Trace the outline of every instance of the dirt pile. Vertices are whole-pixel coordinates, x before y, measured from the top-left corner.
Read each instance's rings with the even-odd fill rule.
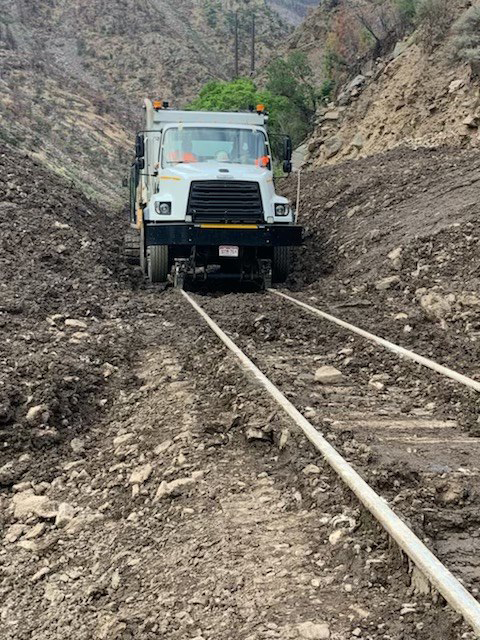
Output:
[[[475,150],[421,149],[416,151],[398,150],[362,160],[325,168],[303,176],[301,219],[308,229],[305,249],[299,255],[291,286],[311,293],[342,317],[444,363],[473,377],[479,377],[477,352],[479,336],[478,313],[480,302],[478,292],[480,269],[480,241],[477,230],[480,213],[477,194],[480,177],[480,156]],[[477,431],[478,400],[471,396],[466,404],[462,402],[463,419]],[[456,391],[448,400],[452,408],[460,401]],[[289,193],[294,199],[296,186],[292,180]]]
[[[32,455],[23,467],[34,466],[49,447],[56,447],[79,432],[109,401],[112,389],[118,385],[122,375],[127,377],[120,383],[128,385],[128,376],[123,367],[128,360],[136,310],[129,296],[129,286],[123,278],[119,258],[124,221],[122,215],[109,213],[88,200],[69,184],[45,172],[39,163],[3,148],[0,157],[0,274],[0,322],[2,337],[0,345],[0,425],[2,446],[0,462],[11,461],[15,452]],[[0,485],[10,485],[26,470],[20,465],[0,473]]]

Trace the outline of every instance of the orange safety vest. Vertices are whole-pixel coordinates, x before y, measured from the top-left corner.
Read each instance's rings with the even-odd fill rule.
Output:
[[[269,166],[270,162],[270,158],[267,156],[262,156],[264,157],[257,158],[255,162],[255,165],[260,168],[265,168]]]
[[[179,162],[180,160],[185,163],[193,163],[198,161],[196,156],[190,152],[183,152],[173,151],[168,154],[170,162]]]

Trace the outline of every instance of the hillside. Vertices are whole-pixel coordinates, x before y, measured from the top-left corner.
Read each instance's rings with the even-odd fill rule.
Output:
[[[299,25],[307,16],[310,10],[318,6],[321,0],[267,0],[267,4],[273,8],[285,21],[293,25]]]
[[[159,97],[180,105],[191,99],[205,82],[213,78],[230,79],[233,73],[233,12],[240,7],[240,73],[248,73],[250,56],[249,44],[250,10],[244,2],[209,0],[181,0],[174,5],[166,0],[147,2],[100,0],[90,2],[57,0],[47,3],[39,3],[32,0],[0,0],[0,64],[2,68],[0,107],[0,136],[4,141],[32,154],[56,172],[73,180],[87,193],[118,204],[123,196],[117,196],[121,176],[118,168],[125,166],[130,153],[132,135],[139,121],[140,107],[145,96]],[[254,0],[258,38],[257,55],[259,68],[270,54],[270,48],[288,34],[288,26],[261,0]]]
[[[383,48],[382,55],[373,60],[371,49],[361,58],[348,65],[342,64],[333,70],[334,85],[331,103],[321,106],[318,112],[314,131],[308,143],[309,152],[307,166],[315,167],[367,156],[398,147],[477,146],[479,142],[479,86],[477,76],[471,65],[455,58],[455,21],[466,13],[469,5],[461,1],[449,4],[447,21],[439,25],[418,19],[404,32],[394,22],[379,46]],[[340,20],[342,10],[335,8],[332,12],[321,6],[290,39],[290,47],[306,51],[316,71],[316,81],[319,86],[327,80],[328,56],[332,56],[332,45],[344,26]]]

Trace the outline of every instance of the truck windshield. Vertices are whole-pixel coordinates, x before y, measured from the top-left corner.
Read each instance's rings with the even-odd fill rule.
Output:
[[[200,127],[185,127],[181,128],[171,128],[166,131],[163,143],[163,166],[185,163],[200,162],[214,162],[253,165],[270,168],[271,164],[270,154],[265,133],[259,130],[226,128]]]

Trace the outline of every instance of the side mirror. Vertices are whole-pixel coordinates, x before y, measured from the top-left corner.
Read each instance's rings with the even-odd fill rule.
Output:
[[[145,140],[144,135],[140,134],[138,134],[136,138],[136,157],[139,158],[143,158],[145,155]]]
[[[288,136],[286,136],[284,142],[284,160],[287,162],[291,162],[292,158],[293,151],[291,138]]]
[[[122,186],[125,188],[129,186],[129,182],[128,178],[123,178],[122,182]]]
[[[139,157],[136,162],[137,167],[139,171],[140,171],[144,170],[145,166],[145,160],[143,157]]]
[[[293,169],[292,162],[289,160],[285,160],[283,164],[283,172],[289,174],[291,173]]]

